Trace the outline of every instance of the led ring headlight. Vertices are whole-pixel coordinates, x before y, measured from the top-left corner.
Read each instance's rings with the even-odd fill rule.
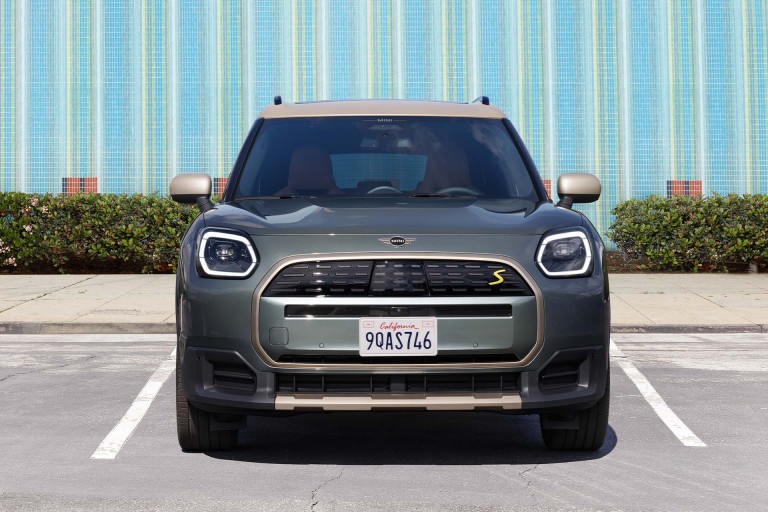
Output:
[[[565,277],[585,275],[591,272],[592,264],[592,254],[591,245],[586,235],[580,231],[572,231],[546,236],[542,241],[537,252],[536,261],[543,273],[550,277]]]
[[[247,277],[257,265],[257,257],[250,240],[245,236],[232,233],[216,231],[206,231],[200,239],[198,254],[199,267],[204,275],[218,277]]]

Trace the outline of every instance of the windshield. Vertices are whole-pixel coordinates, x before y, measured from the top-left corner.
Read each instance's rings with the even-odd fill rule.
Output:
[[[294,118],[265,120],[250,151],[236,188],[236,198],[253,197],[336,197],[355,196],[476,197],[484,199],[520,199],[536,202],[538,198],[528,170],[512,138],[501,120],[464,118],[412,117],[398,119],[367,117],[335,117],[331,118]]]

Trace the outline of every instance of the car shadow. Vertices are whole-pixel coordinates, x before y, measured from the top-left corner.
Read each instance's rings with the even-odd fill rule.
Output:
[[[459,465],[500,464],[544,464],[599,459],[612,451],[617,443],[616,432],[609,426],[604,445],[598,451],[584,452],[563,452],[546,449],[541,438],[538,415],[508,415],[492,413],[444,413],[336,413],[308,414],[286,417],[249,417],[248,429],[240,431],[238,447],[232,452],[207,452],[209,456],[219,459],[258,463],[285,464],[374,465]]]

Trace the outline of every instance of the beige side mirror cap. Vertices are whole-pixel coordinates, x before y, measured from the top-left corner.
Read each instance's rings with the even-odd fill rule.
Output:
[[[205,212],[213,208],[210,198],[212,191],[212,180],[207,174],[201,173],[188,173],[186,174],[179,174],[172,179],[169,185],[169,190],[171,198],[175,201],[184,204],[197,204],[201,211]]]
[[[557,193],[560,200],[556,205],[570,209],[574,203],[588,203],[597,201],[601,193],[601,181],[595,176],[588,173],[567,173],[559,176],[557,184]]]

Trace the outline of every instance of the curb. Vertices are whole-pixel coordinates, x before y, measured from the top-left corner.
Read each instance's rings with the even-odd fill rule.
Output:
[[[735,324],[713,325],[693,325],[669,324],[630,325],[615,324],[611,326],[611,333],[666,333],[670,334],[677,333],[763,333],[768,332],[768,325],[752,324]]]
[[[0,334],[176,334],[175,323],[85,323],[41,322],[20,322],[18,323],[0,323]]]
[[[17,323],[0,323],[0,334],[176,334],[175,323],[76,323],[54,322],[19,322]],[[707,333],[768,333],[768,325],[752,324],[700,325],[662,324],[637,325],[630,324],[613,324],[611,328],[611,333],[664,333],[668,334]]]

